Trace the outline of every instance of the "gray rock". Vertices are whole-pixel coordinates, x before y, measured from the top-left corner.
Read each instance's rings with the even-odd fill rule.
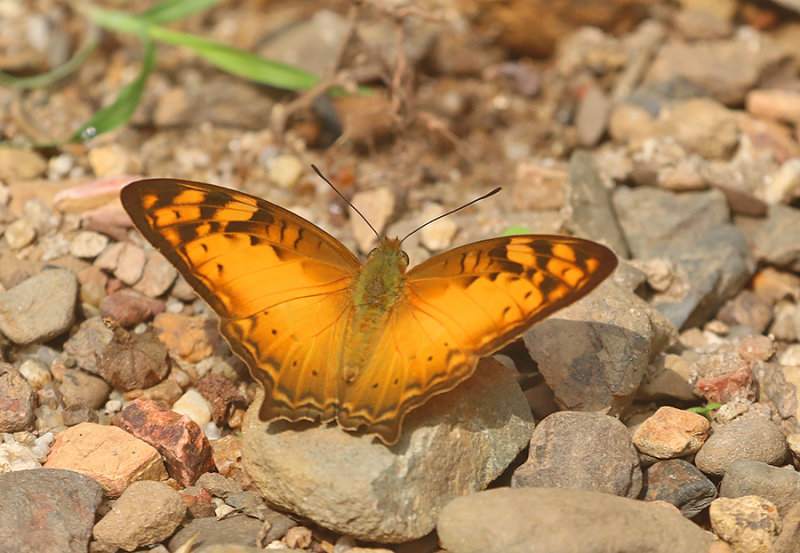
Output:
[[[800,380],[800,366],[783,366],[769,365],[767,369],[756,374],[760,387],[760,401],[774,409],[777,415],[781,420],[781,427],[787,434],[800,433]]]
[[[592,293],[531,328],[523,337],[526,346],[548,385],[553,391],[557,404],[564,410],[575,410],[599,412],[616,415],[631,403],[651,359],[677,336],[674,327],[657,311],[632,292],[608,279]]]
[[[65,406],[69,407],[78,405],[88,407],[91,409],[97,409],[104,405],[108,398],[111,388],[103,379],[86,373],[80,370],[72,369],[65,369],[63,373],[60,389]]]
[[[745,235],[757,259],[766,264],[785,268],[795,272],[800,271],[800,209],[793,208],[785,205],[775,205],[770,208],[766,218],[737,217],[735,222]]]
[[[579,488],[632,498],[638,497],[642,484],[642,474],[638,454],[631,441],[630,434],[624,424],[610,416],[590,413],[561,411],[548,416],[536,428],[531,439],[528,460],[514,471],[511,483],[512,487],[540,487]]]
[[[759,461],[742,458],[732,462],[728,468],[720,484],[719,497],[735,498],[751,495],[757,495],[773,502],[783,516],[796,505],[800,504],[800,473],[790,468],[778,468]]]
[[[42,468],[30,470],[22,470],[0,474],[0,551],[19,553],[86,553],[95,518],[95,512],[103,497],[103,491],[100,485],[93,479],[72,471]]]
[[[169,537],[183,520],[187,508],[180,495],[165,483],[146,480],[132,482],[115,503],[113,508],[94,526],[93,534],[97,540],[111,543],[128,551],[132,551],[139,547],[155,544]]]
[[[225,499],[231,494],[234,494],[242,491],[242,487],[239,483],[220,474],[215,472],[205,472],[196,481],[194,485],[206,489],[211,495]]]
[[[68,330],[74,321],[78,287],[78,280],[71,271],[60,269],[50,269],[42,272],[26,280],[0,295],[0,331],[16,344],[25,344],[52,339]]]
[[[534,424],[525,397],[512,374],[493,359],[483,359],[472,377],[452,391],[439,395],[406,417],[403,436],[395,446],[387,447],[372,436],[346,432],[333,425],[322,426],[317,423],[260,422],[256,416],[261,400],[257,399],[249,411],[243,429],[242,459],[245,469],[268,503],[310,519],[321,526],[364,540],[393,543],[414,540],[430,532],[441,509],[452,498],[481,489],[502,473],[529,441]]]
[[[98,374],[97,361],[101,356],[106,346],[112,341],[113,331],[105,325],[99,316],[87,319],[80,324],[77,331],[67,339],[64,345],[64,353],[76,360],[79,367],[93,374]]]
[[[674,194],[663,190],[644,187],[636,189],[618,188],[614,196],[614,202],[620,217],[620,221],[634,256],[641,259],[666,258],[678,266],[685,277],[685,290],[680,297],[655,297],[654,302],[660,311],[678,328],[683,328],[700,325],[713,315],[722,304],[741,290],[755,271],[756,262],[741,232],[729,222],[729,211],[724,195],[716,189],[695,193]]]
[[[617,255],[626,258],[630,256],[627,243],[614,213],[609,191],[603,184],[591,153],[579,150],[573,153],[570,159],[569,170],[570,170],[569,185],[566,192],[566,202],[572,213],[568,226],[577,235],[601,241],[613,249]]]
[[[798,503],[781,517],[782,529],[779,535],[772,545],[769,553],[797,553],[800,542],[800,503]]]
[[[781,464],[785,460],[788,450],[785,438],[777,426],[765,417],[755,416],[756,417],[740,418],[716,428],[712,434],[695,456],[695,464],[703,473],[721,476],[736,459],[749,459],[773,465]]]
[[[644,551],[651,553],[705,553],[716,538],[677,513],[658,505],[585,490],[553,488],[498,488],[455,499],[444,508],[436,525],[442,547],[452,553],[640,553]]]
[[[258,545],[258,536],[264,524],[261,520],[243,515],[233,515],[220,520],[210,517],[195,519],[189,522],[168,541],[168,550],[175,551],[191,538],[196,535],[195,547],[211,546],[217,544],[228,544],[236,546],[254,547]]]
[[[688,518],[694,517],[709,505],[717,496],[716,486],[692,464],[680,459],[670,459],[656,462],[645,470],[645,500],[650,501],[662,500],[672,504],[679,508],[682,514]]]
[[[661,248],[679,236],[689,236],[696,237],[717,226],[730,222],[730,213],[724,194],[715,189],[698,192],[689,192],[678,194],[658,188],[646,187],[630,188],[617,186],[612,197],[614,206],[632,254],[635,258],[646,259],[662,257]]]

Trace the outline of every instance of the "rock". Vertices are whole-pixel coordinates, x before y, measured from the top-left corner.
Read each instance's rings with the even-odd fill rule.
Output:
[[[185,392],[171,407],[174,412],[187,417],[199,425],[203,425],[211,421],[211,407],[206,399],[197,390],[191,389]]]
[[[38,468],[34,470],[23,470],[0,475],[0,496],[3,506],[0,510],[0,551],[19,553],[85,553],[88,549],[96,511],[103,497],[103,490],[94,480],[72,471]]]
[[[800,504],[800,474],[790,468],[780,468],[746,458],[741,458],[733,461],[729,466],[721,482],[719,491],[720,497],[734,498],[752,495],[757,495],[774,503],[781,514],[785,514],[796,505]]]
[[[736,553],[758,553],[770,551],[770,547],[780,530],[780,521],[776,507],[771,501],[752,495],[733,499],[725,498],[719,498],[713,501],[709,508],[709,516],[712,528],[715,534],[733,546]]]
[[[796,198],[800,197],[800,159],[793,158],[784,162],[771,179],[767,179],[762,190],[762,194],[765,202],[771,205],[786,204],[793,202]]]
[[[662,124],[662,131],[673,137],[688,151],[699,155],[706,159],[728,159],[738,145],[739,137],[739,130],[735,114],[719,103],[709,98],[697,98],[685,101],[673,107],[669,112]]]
[[[697,398],[693,388],[689,383],[691,368],[681,357],[674,354],[665,354],[659,356],[648,366],[647,371],[637,392],[637,399],[648,400],[671,398],[686,401],[693,401]]]
[[[138,438],[152,445],[164,456],[170,476],[185,486],[191,486],[200,475],[214,469],[210,445],[199,426],[188,417],[160,407],[152,401],[145,398],[139,398],[125,407],[118,417],[120,426]]]
[[[169,313],[160,313],[154,318],[153,326],[159,334],[159,338],[168,348],[170,352],[189,362],[198,362],[210,356],[219,342],[219,334],[215,320],[202,317],[190,317],[185,315]]]
[[[676,191],[691,191],[708,189],[709,184],[705,176],[708,172],[709,164],[701,156],[689,152],[671,136],[667,135],[645,140],[638,149],[634,151],[631,159],[633,165],[630,177],[635,183],[643,186],[658,187]]]
[[[169,372],[171,365],[166,346],[158,338],[153,330],[149,328],[143,333],[130,333],[119,327],[113,327],[113,341],[106,346],[97,362],[97,369],[100,375],[116,389],[127,391],[152,387],[162,381]]]
[[[683,9],[676,13],[672,19],[676,31],[680,33],[683,37],[691,41],[729,38],[733,34],[734,26],[730,20],[721,18],[714,14],[704,11],[702,6],[698,6],[699,9],[687,6],[689,9]]]
[[[752,402],[756,399],[758,386],[754,374],[750,368],[739,369],[719,376],[707,378],[698,378],[696,382],[697,391],[710,403],[725,403],[742,400]],[[747,364],[743,359],[739,364]]]
[[[198,390],[211,406],[211,416],[215,423],[220,424],[224,422],[231,407],[245,408],[248,404],[246,399],[230,379],[220,374],[212,374],[205,375],[197,384]]]
[[[562,409],[601,412],[614,415],[631,403],[651,358],[675,339],[675,330],[662,316],[639,297],[611,280],[607,280],[593,293],[534,326],[523,337],[525,345],[548,385],[554,392],[556,402]]]
[[[665,501],[679,508],[682,515],[688,518],[694,517],[707,507],[717,496],[716,486],[693,465],[681,459],[671,459],[656,462],[645,469],[645,501]]]
[[[746,361],[768,361],[775,354],[776,346],[774,342],[769,336],[757,335],[753,335],[742,338],[737,349],[741,358]],[[793,363],[781,363],[787,365]]]
[[[234,515],[218,520],[212,517],[195,519],[189,522],[168,541],[168,547],[170,551],[175,551],[195,535],[194,546],[199,548],[216,544],[227,544],[231,547],[240,546],[248,546],[255,547],[259,545],[259,534],[265,524],[260,520],[243,515]]]
[[[610,135],[615,142],[625,143],[644,140],[658,135],[658,128],[653,118],[647,110],[633,103],[623,103],[614,107],[611,113],[608,126]]]
[[[531,553],[578,551],[585,553],[639,553],[643,551],[654,553],[706,553],[715,538],[677,513],[650,503],[585,490],[550,488],[498,488],[455,499],[444,508],[437,523],[437,530],[442,547],[452,553],[472,553],[516,551]]]
[[[740,291],[755,271],[756,263],[742,234],[733,226],[723,222],[728,220],[727,205],[721,192],[716,190],[678,195],[650,188],[627,189],[619,188],[614,197],[616,207],[633,255],[643,259],[663,257],[676,264],[685,281],[682,293],[675,292],[651,298],[658,309],[678,328],[697,326],[708,320],[727,299]]]
[[[47,365],[37,359],[27,359],[20,364],[19,368],[19,372],[27,381],[34,390],[39,390],[46,384],[52,381],[53,377]],[[1,398],[4,394],[0,393]]]
[[[800,299],[800,277],[789,272],[783,272],[771,267],[765,267],[756,274],[751,283],[753,290],[758,296],[772,305],[780,300],[792,298],[796,301]]]
[[[142,163],[136,156],[132,154],[132,150],[117,143],[111,143],[104,145],[95,147],[88,151],[88,160],[94,173],[98,177],[106,177],[120,175],[141,173],[142,167]]]
[[[454,217],[445,217],[421,229],[419,238],[422,245],[427,249],[431,251],[442,251],[448,249],[451,245],[459,229]],[[443,214],[446,210],[442,205],[435,203],[427,204],[422,213],[422,220],[431,220]]]
[[[136,291],[128,289],[124,289],[104,296],[99,304],[100,314],[104,319],[109,319],[121,327],[130,328],[153,317],[153,315],[164,311],[164,303],[150,298]]]
[[[98,232],[85,230],[78,233],[72,240],[70,244],[70,253],[77,257],[87,259],[92,259],[99,255],[104,250],[108,244],[108,237]]]
[[[800,366],[778,366],[766,371],[759,377],[760,393],[760,401],[773,408],[777,416],[776,420],[780,421],[781,428],[787,433],[795,433],[800,432],[800,395],[798,391],[800,387]]]
[[[771,305],[751,290],[743,290],[733,298],[725,303],[717,314],[718,319],[730,325],[742,325],[747,326],[760,333],[764,332],[767,328],[773,316]]]
[[[206,489],[211,495],[225,499],[230,495],[241,492],[243,488],[238,483],[218,473],[207,472],[200,476],[197,480],[194,485]]]
[[[629,250],[613,209],[609,192],[601,180],[591,152],[576,150],[569,159],[569,182],[566,194],[566,203],[571,212],[569,223],[570,230],[575,234],[603,242],[613,249],[618,255],[624,258],[629,257]]]
[[[612,105],[611,101],[599,86],[592,86],[579,98],[575,116],[575,128],[577,136],[577,141],[580,146],[589,147],[596,145],[606,130],[606,125]]]
[[[156,298],[161,296],[166,293],[176,280],[178,273],[171,263],[162,255],[156,252],[148,252],[146,256],[146,260],[141,278],[134,284],[134,289],[151,298]]]
[[[352,196],[352,202],[372,225],[378,233],[384,231],[394,213],[396,206],[396,196],[389,187],[380,187],[370,190],[358,192]],[[360,216],[354,216],[350,218],[351,228],[360,252],[368,252],[375,246],[377,238],[374,232]]]
[[[74,274],[70,271],[62,269],[51,269],[43,271],[8,290],[0,295],[0,331],[16,344],[27,344],[38,341],[46,341],[62,334],[72,326],[75,315],[75,308],[78,292],[78,283]]]
[[[654,414],[646,419],[634,432],[632,440],[637,449],[643,453],[659,459],[670,459],[695,453],[700,449],[707,437],[710,427],[709,420],[698,414],[670,407],[666,406],[659,408]]]
[[[726,105],[732,106],[742,104],[748,91],[756,87],[768,66],[773,70],[788,60],[787,55],[773,44],[759,37],[759,48],[752,48],[753,37],[742,32],[733,40],[712,40],[689,43],[678,41],[667,42],[659,49],[644,78],[645,83],[650,83],[669,80],[677,76],[682,76],[709,92],[719,101]]]
[[[34,225],[27,218],[19,218],[11,223],[6,227],[3,235],[9,248],[13,250],[19,250],[33,243],[37,235]]]
[[[20,431],[33,429],[35,418],[36,395],[26,379],[18,372],[9,368],[4,363],[0,363],[0,402],[0,433],[12,433]]]
[[[97,409],[103,406],[107,400],[111,389],[105,381],[98,377],[90,375],[80,370],[72,369],[64,369],[59,389],[60,389],[65,406],[83,406],[93,409]]]
[[[737,419],[716,429],[698,452],[695,458],[695,465],[705,473],[721,476],[725,473],[732,462],[742,458],[763,462],[772,465],[780,465],[785,459],[788,451],[785,439],[776,425],[767,419],[757,416],[750,418],[743,418]]]
[[[31,180],[44,174],[47,169],[47,163],[41,155],[35,151],[6,147],[0,150],[0,180],[9,183],[19,181]]]
[[[554,164],[552,160],[545,159],[543,160],[524,160],[517,163],[515,179],[512,185],[512,194],[515,208],[521,210],[540,210],[559,209],[564,206],[564,199],[568,178],[568,173],[562,164]]]
[[[97,362],[106,346],[110,343],[113,337],[113,331],[98,317],[92,317],[82,322],[75,333],[64,343],[64,351],[68,356],[76,361],[79,367],[93,374],[97,374]]]
[[[243,429],[242,459],[245,470],[269,503],[312,520],[320,525],[363,540],[398,543],[419,538],[432,530],[439,511],[451,498],[483,488],[502,473],[529,440],[533,425],[528,405],[513,376],[497,362],[488,358],[481,361],[474,375],[455,389],[411,412],[404,422],[404,431],[397,445],[387,447],[370,435],[359,435],[343,431],[334,425],[321,426],[317,423],[292,424],[284,421],[260,422],[257,415],[263,394],[259,395],[250,408]],[[309,458],[308,451],[318,452]]]
[[[65,408],[62,413],[63,422],[65,426],[74,426],[84,422],[97,423],[99,419],[96,411],[84,405],[76,404]]]
[[[59,433],[44,467],[61,468],[71,470],[88,476],[100,483],[108,497],[117,497],[126,489],[131,482],[138,480],[165,480],[167,475],[159,453],[154,448],[117,427],[100,425],[86,422],[77,425]]]
[[[212,443],[212,454],[214,462],[220,474],[229,478],[235,478],[241,481],[241,450],[242,438],[236,435],[227,435]]]
[[[271,182],[281,188],[288,189],[294,186],[302,174],[305,167],[303,163],[296,156],[290,155],[282,155],[268,161],[267,165],[269,172]]]
[[[186,506],[178,493],[164,483],[149,481],[139,481],[131,484],[114,504],[113,509],[96,524],[93,531],[94,537],[98,540],[116,545],[128,551],[158,543],[172,535],[185,516]]]
[[[782,516],[782,529],[779,535],[772,545],[769,553],[797,553],[797,544],[800,543],[800,504],[797,504]]]
[[[745,106],[748,112],[760,118],[779,120],[794,124],[800,124],[800,91],[796,90],[776,88],[772,89],[761,89],[751,90],[747,93]]]
[[[528,460],[514,471],[511,483],[512,487],[542,487],[579,488],[632,498],[638,497],[642,484],[642,474],[638,455],[630,440],[630,436],[625,426],[615,418],[600,414],[562,411],[548,416],[535,428],[530,444]]]
[[[758,261],[796,272],[800,272],[800,242],[798,238],[800,234],[800,210],[792,207],[781,205],[771,206],[767,218],[759,219],[738,216],[735,220],[736,225],[745,235]]]

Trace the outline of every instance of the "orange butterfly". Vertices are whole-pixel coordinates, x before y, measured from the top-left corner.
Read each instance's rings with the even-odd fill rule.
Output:
[[[364,264],[333,236],[286,209],[244,193],[209,184],[169,179],[145,179],[130,184],[121,191],[122,203],[139,231],[164,255],[220,317],[220,332],[266,390],[259,417],[265,421],[274,419],[335,421],[346,431],[363,427],[389,445],[398,441],[404,416],[434,395],[450,390],[473,374],[478,360],[516,339],[534,323],[586,295],[616,269],[617,258],[609,248],[587,240],[555,235],[525,235],[490,239],[459,247],[435,256],[408,271],[408,258],[398,239],[383,238]]]

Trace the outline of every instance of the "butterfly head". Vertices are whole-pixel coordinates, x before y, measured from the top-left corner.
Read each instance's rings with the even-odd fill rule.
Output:
[[[370,251],[368,255],[368,263],[389,265],[397,268],[404,272],[409,264],[409,259],[407,253],[401,248],[401,240],[394,238],[383,237],[379,246]]]

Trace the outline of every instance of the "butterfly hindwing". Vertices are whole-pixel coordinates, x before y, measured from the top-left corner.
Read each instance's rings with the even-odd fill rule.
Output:
[[[245,361],[254,377],[265,386],[264,415],[295,420],[313,418],[319,414],[326,420],[332,420],[337,397],[335,371],[325,370],[331,363],[330,352],[341,348],[342,329],[348,318],[348,287],[361,266],[357,258],[339,242],[325,232],[283,208],[243,193],[208,184],[168,179],[148,179],[129,184],[121,193],[122,203],[138,229],[173,265],[220,317],[220,329],[235,353]]]

